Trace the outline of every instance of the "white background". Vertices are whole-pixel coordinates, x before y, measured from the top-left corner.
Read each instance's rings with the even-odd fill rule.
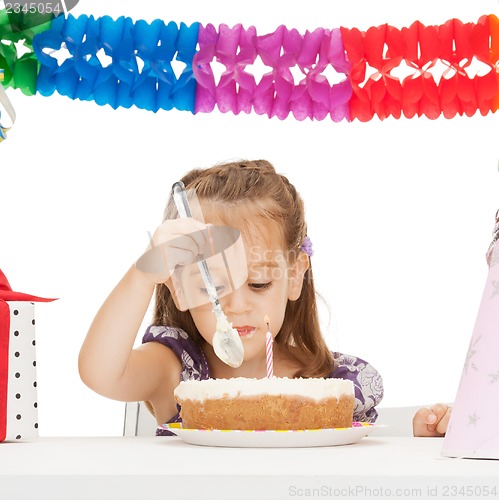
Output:
[[[215,112],[193,116],[190,112],[112,109],[55,95],[30,97],[10,88],[7,92],[17,112],[17,122],[0,148],[0,266],[16,290],[60,299],[56,302],[36,305],[40,434],[45,435],[118,435],[122,434],[124,403],[107,400],[85,387],[78,377],[77,356],[92,318],[105,297],[146,246],[148,235],[160,221],[169,188],[186,170],[236,158],[267,158],[296,185],[304,198],[315,252],[313,263],[318,289],[330,308],[320,306],[324,331],[331,348],[365,358],[378,368],[385,380],[385,406],[454,400],[487,273],[484,255],[490,241],[498,197],[498,116],[430,120],[423,118],[347,123],[297,121],[291,116],[283,121],[253,114],[237,116]],[[255,0],[246,5],[230,0],[161,2],[150,0],[81,0],[72,14],[106,15],[190,23],[256,26],[259,35],[271,32],[281,23],[302,32],[320,27],[357,27],[363,30],[384,23],[403,27],[418,19],[425,24],[441,24],[451,18],[476,22],[481,15],[499,12],[498,1],[449,0],[409,2],[390,0],[325,1]]]

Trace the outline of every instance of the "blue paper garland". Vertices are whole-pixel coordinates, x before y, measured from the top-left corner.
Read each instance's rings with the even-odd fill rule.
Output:
[[[56,91],[73,99],[94,100],[100,105],[109,105],[114,109],[120,107],[129,108],[133,105],[151,111],[175,109],[194,112],[195,108],[196,84],[192,70],[192,61],[196,51],[199,23],[193,23],[190,27],[183,23],[178,26],[174,21],[167,24],[160,20],[155,20],[150,24],[145,21],[134,22],[131,18],[121,17],[115,20],[107,16],[100,18],[82,15],[77,18],[71,15],[66,18],[60,16],[53,21],[50,29],[36,36],[33,41],[33,48],[40,65],[36,91],[47,97]],[[49,51],[60,50],[64,46],[71,55],[60,66]],[[171,65],[174,60],[186,64],[178,79]],[[102,49],[112,62],[104,67],[97,55]],[[139,60],[143,61],[143,67],[139,68]]]

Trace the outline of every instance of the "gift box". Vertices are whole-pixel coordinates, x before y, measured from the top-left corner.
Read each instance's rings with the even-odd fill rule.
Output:
[[[487,254],[489,269],[485,286],[464,365],[443,446],[442,455],[449,457],[468,458],[499,459],[499,429],[497,419],[499,412],[499,243],[499,217],[497,219],[494,238]]]
[[[35,319],[34,312],[35,302],[48,302],[56,299],[48,299],[13,291],[3,272],[0,269],[0,442],[34,438],[38,436],[38,413],[36,367]]]

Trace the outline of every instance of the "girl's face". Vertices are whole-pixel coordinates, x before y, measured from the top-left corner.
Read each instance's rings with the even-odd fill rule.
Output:
[[[293,260],[279,247],[248,241],[243,238],[246,254],[247,277],[244,283],[234,291],[225,295],[227,283],[223,278],[217,278],[217,273],[212,273],[220,298],[221,306],[228,320],[238,332],[243,343],[245,362],[265,355],[267,325],[265,319],[267,315],[271,332],[274,338],[281,329],[288,300],[295,300],[300,296],[303,280],[303,276],[308,267],[308,258],[302,251]],[[210,303],[189,310],[200,334],[211,345],[216,326],[216,318]],[[202,287],[200,293],[207,293]]]

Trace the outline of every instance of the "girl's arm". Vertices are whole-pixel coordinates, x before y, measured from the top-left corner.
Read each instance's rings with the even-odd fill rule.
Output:
[[[179,382],[180,362],[174,353],[165,346],[154,343],[147,344],[133,349],[136,336],[151,300],[156,283],[166,281],[170,275],[165,269],[174,269],[177,264],[188,262],[202,250],[204,243],[198,231],[206,226],[198,221],[185,219],[165,222],[156,230],[152,246],[163,248],[166,266],[160,273],[144,273],[134,264],[114,289],[99,310],[91,325],[80,351],[79,360],[79,372],[84,383],[100,394],[110,398],[125,401],[148,400],[153,404],[157,418],[165,421],[176,412],[173,396],[173,390]]]
[[[89,387],[103,395],[116,399],[128,399],[128,392],[125,385],[129,368],[128,362],[131,355],[135,338],[151,299],[154,289],[154,284],[148,281],[133,265],[110,294],[99,310],[94,319],[80,351],[79,360],[79,369],[81,378]]]

